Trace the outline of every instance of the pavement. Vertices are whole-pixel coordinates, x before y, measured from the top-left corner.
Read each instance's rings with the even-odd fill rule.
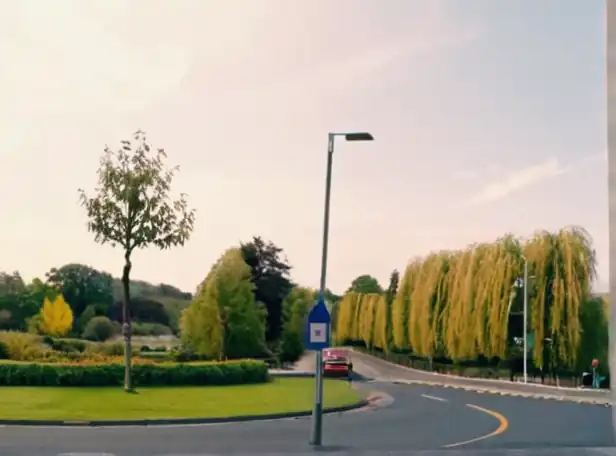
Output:
[[[355,383],[357,387],[370,391],[378,390],[394,399],[385,406],[324,416],[324,446],[317,450],[309,446],[310,417],[281,420],[207,425],[110,427],[91,428],[29,427],[0,427],[0,456],[110,455],[121,456],[141,456],[284,455],[305,455],[324,452],[339,456],[354,455],[426,456],[453,455],[512,455],[569,456],[616,455],[612,447],[611,408],[565,401],[548,401],[532,398],[480,393],[466,390],[414,384],[396,384],[390,380],[410,378],[411,373],[398,366],[385,366],[382,361],[363,355],[353,356],[354,369],[362,376]],[[310,371],[314,366],[311,355],[296,365],[298,370]]]

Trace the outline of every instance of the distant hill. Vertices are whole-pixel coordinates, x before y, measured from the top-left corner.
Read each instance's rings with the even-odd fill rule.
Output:
[[[181,311],[189,306],[193,297],[191,293],[185,292],[171,285],[165,284],[160,284],[156,285],[142,280],[131,280],[130,290],[132,298],[146,298],[163,304],[169,316],[170,321],[170,325],[175,331],[178,327]],[[122,301],[122,284],[120,278],[114,278],[112,286],[115,301]]]

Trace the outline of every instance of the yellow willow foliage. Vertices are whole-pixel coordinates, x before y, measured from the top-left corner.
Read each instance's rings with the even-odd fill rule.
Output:
[[[408,328],[408,339],[415,353],[423,357],[432,358],[439,347],[440,338],[438,333],[442,307],[445,301],[446,291],[446,278],[449,254],[444,252],[429,255],[421,265],[415,286],[410,297],[411,304]]]
[[[362,340],[361,327],[361,318],[363,310],[363,301],[364,295],[353,291],[352,296],[354,304],[353,309],[354,312],[352,317],[351,326],[351,335],[352,339],[357,341]]]
[[[354,340],[353,324],[356,314],[355,310],[356,306],[356,293],[353,292],[345,294],[338,305],[339,307],[336,325],[336,336],[338,341],[343,342],[347,340]]]
[[[531,331],[534,335],[533,357],[538,366],[542,366],[544,339],[549,336],[553,342],[553,354],[556,362],[562,365],[571,366],[575,364],[581,339],[580,314],[581,305],[590,294],[590,285],[596,274],[596,260],[589,234],[580,228],[575,227],[562,229],[556,233],[539,232],[526,245],[524,251],[534,276],[533,285],[533,295],[529,302],[531,317]]]
[[[362,339],[368,348],[373,346],[375,315],[376,305],[380,297],[378,294],[368,294],[364,296],[364,301],[362,319],[362,325],[361,329],[362,335]]]
[[[444,355],[454,360],[472,359],[480,355],[503,358],[507,356],[509,333],[509,318],[514,301],[520,306],[522,297],[516,294],[523,291],[524,258],[528,259],[529,273],[528,285],[530,318],[529,331],[534,337],[533,359],[536,365],[542,366],[544,338],[549,337],[553,340],[550,358],[561,366],[574,366],[580,349],[581,337],[581,310],[590,293],[590,286],[595,276],[596,260],[589,235],[581,228],[566,228],[555,233],[541,232],[524,244],[510,234],[490,243],[475,244],[457,252],[442,252],[429,255],[424,259],[414,259],[406,268],[391,309],[391,326],[387,321],[387,306],[384,297],[349,293],[341,302],[338,332],[353,340],[387,350],[390,337],[397,349],[410,349],[420,356],[429,357]]]
[[[392,305],[391,316],[391,321],[393,337],[393,342],[395,347],[402,349],[410,347],[409,337],[409,319],[411,308],[411,297],[422,263],[422,259],[416,259],[407,265],[397,293]]]
[[[388,338],[389,340],[387,321],[387,301],[385,296],[379,296],[375,303],[374,329],[373,338],[373,345],[378,348],[384,351],[388,349]]]

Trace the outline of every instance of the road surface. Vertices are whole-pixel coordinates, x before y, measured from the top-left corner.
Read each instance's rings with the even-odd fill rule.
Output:
[[[553,448],[544,456],[585,455],[579,448],[569,453],[554,447],[594,447],[611,445],[611,409],[601,406],[473,393],[468,391],[411,385],[359,382],[361,388],[384,391],[396,400],[386,408],[326,416],[324,422],[324,450],[341,455],[388,454],[402,456],[413,450],[435,450],[449,447],[446,454],[481,454],[480,449],[526,449]],[[43,428],[9,427],[0,428],[0,456],[56,456],[60,454],[103,454],[121,456],[135,456],[243,454],[310,454],[312,450],[308,443],[310,418],[277,421],[198,426],[138,427],[118,428]],[[354,358],[355,369],[366,376],[379,377],[383,368],[381,364],[368,358]],[[311,363],[308,359],[300,368],[308,369]],[[490,455],[508,454],[490,451]]]

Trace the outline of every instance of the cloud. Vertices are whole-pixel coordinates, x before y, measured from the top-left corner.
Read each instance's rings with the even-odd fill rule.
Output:
[[[607,152],[603,151],[598,153],[585,156],[585,157],[567,165],[560,164],[556,158],[552,157],[540,163],[513,171],[494,179],[467,201],[462,206],[472,206],[484,204],[499,200],[522,189],[535,184],[564,174],[594,163],[607,161]],[[456,172],[457,177],[466,179],[477,178],[486,174],[478,170],[464,170]],[[490,174],[496,169],[493,165],[485,169]]]
[[[556,158],[550,158],[544,162],[513,171],[509,173],[502,178],[491,182],[486,185],[475,195],[464,205],[479,205],[499,200],[517,191],[534,184],[566,173],[570,169],[561,165]]]

